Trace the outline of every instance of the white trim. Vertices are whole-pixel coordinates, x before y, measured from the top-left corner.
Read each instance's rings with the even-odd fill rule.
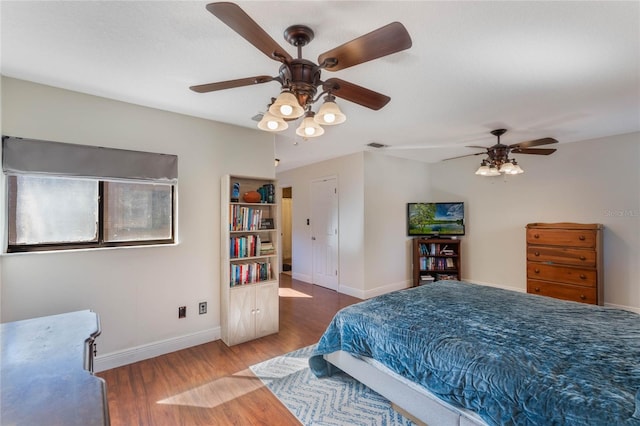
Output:
[[[630,306],[620,305],[609,303],[604,303],[604,306],[633,312],[640,314],[640,307],[634,307]]]
[[[292,278],[296,279],[297,280],[303,281],[307,283],[312,284],[312,278],[311,276],[307,274],[303,274],[298,272],[291,271],[292,273]]]
[[[394,283],[386,285],[372,289],[363,291],[358,291],[365,296],[360,298],[367,299],[391,292],[408,288],[412,287],[412,281],[411,279],[403,281]]]
[[[120,351],[97,356],[94,361],[94,371],[99,372],[122,366],[147,359],[206,343],[221,339],[221,332],[220,327],[210,329],[161,341],[157,341],[149,344],[135,347]]]

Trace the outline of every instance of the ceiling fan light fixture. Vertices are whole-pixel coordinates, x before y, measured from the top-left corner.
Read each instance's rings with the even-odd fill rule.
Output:
[[[269,108],[269,112],[273,115],[280,118],[289,118],[293,119],[298,118],[304,114],[304,109],[300,105],[295,95],[289,91],[286,90],[281,92],[274,102]]]
[[[501,173],[510,174],[514,174],[513,172],[515,169],[513,165],[510,161],[506,161],[500,166],[499,171]]]
[[[297,135],[305,138],[309,138],[321,136],[324,132],[324,130],[314,119],[314,115],[315,115],[312,111],[308,111],[304,119],[296,131]]]
[[[493,164],[491,164],[487,173],[485,176],[499,176],[500,174],[500,173],[497,167]]]
[[[513,168],[511,174],[520,174],[524,173],[524,171],[518,164],[515,160],[512,160]]]
[[[340,124],[346,121],[346,117],[335,102],[333,96],[328,96],[325,101],[316,114],[314,118],[315,122],[322,125],[335,125]]]
[[[479,167],[475,173],[477,175],[484,176],[488,175],[489,171],[489,167],[486,162],[487,161],[483,160],[480,167]]]
[[[258,128],[265,131],[276,132],[282,131],[288,129],[288,124],[281,118],[275,116],[268,111],[263,115],[263,117],[258,124]]]

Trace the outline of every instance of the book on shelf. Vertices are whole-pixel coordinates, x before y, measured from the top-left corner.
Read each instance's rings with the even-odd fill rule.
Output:
[[[230,237],[230,258],[235,259],[239,258],[254,257],[260,255],[262,252],[262,243],[259,235],[247,235],[245,236],[234,236]]]
[[[448,244],[428,243],[419,243],[419,254],[422,256],[439,256],[437,255],[446,256],[454,256],[456,253],[454,249],[450,248]]]
[[[431,283],[435,282],[435,277],[431,275],[422,275],[420,278],[419,286],[420,285],[422,285]]]
[[[230,231],[252,231],[260,229],[260,225],[262,220],[262,209],[258,208],[242,206],[233,204],[235,205],[230,205]]]
[[[439,280],[458,280],[458,278],[457,274],[436,274],[436,279]]]
[[[240,285],[253,284],[272,279],[271,268],[271,264],[268,262],[250,262],[252,263],[230,264],[230,286],[232,287]]]
[[[274,247],[272,242],[268,241],[263,241],[265,242],[261,243],[260,250],[260,255],[270,255],[275,253],[275,247]]]
[[[446,258],[442,257],[431,257],[425,256],[419,258],[419,264],[420,270],[425,271],[440,270],[451,269],[455,269],[455,262],[453,258],[449,257]]]

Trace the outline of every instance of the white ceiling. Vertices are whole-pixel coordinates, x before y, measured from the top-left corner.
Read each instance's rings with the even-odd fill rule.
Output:
[[[501,126],[510,130],[501,140],[507,144],[550,136],[565,143],[640,130],[640,2],[577,1],[478,1],[474,2],[396,1],[244,1],[236,3],[293,56],[297,53],[281,36],[286,26],[305,23],[315,31],[315,39],[303,49],[303,57],[315,62],[321,53],[396,20],[404,24],[414,41],[411,49],[338,72],[323,71],[323,80],[334,76],[390,96],[392,102],[377,112],[343,100],[337,101],[348,118],[345,124],[327,128],[324,136],[306,141],[295,136],[295,125],[276,136],[276,154],[283,170],[367,149],[366,144],[374,141],[388,145],[386,153],[431,162],[479,151],[464,145],[493,146],[495,139],[488,131]],[[268,58],[205,9],[206,1],[9,1],[0,2],[1,26],[1,74],[13,77],[128,102],[252,128],[257,124],[251,117],[264,110],[271,97],[280,93],[276,82],[203,94],[187,90],[192,85],[263,75],[277,75],[279,63]]]

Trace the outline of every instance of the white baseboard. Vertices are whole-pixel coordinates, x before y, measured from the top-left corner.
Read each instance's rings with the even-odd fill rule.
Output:
[[[292,278],[305,282],[310,283],[312,283],[312,277],[309,275],[303,274],[296,272],[292,272]]]
[[[405,281],[394,283],[388,284],[383,286],[368,290],[364,290],[364,297],[361,298],[367,299],[391,292],[408,288],[412,286],[412,280],[405,280]]]
[[[634,312],[640,314],[640,308],[630,306],[613,304],[609,303],[604,303],[604,306]]]
[[[96,356],[94,363],[94,371],[99,372],[107,370],[151,358],[217,340],[221,339],[221,333],[220,326],[216,328],[210,329],[161,341],[157,341],[152,343],[131,348],[121,351]]]

